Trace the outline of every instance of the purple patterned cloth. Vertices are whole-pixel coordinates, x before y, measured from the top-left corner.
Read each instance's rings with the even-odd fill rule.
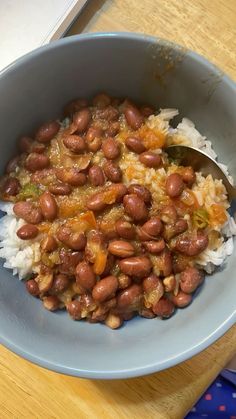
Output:
[[[203,418],[210,419],[236,419],[236,373],[229,370],[223,370],[222,372],[207,390],[201,398],[184,419],[199,419]]]

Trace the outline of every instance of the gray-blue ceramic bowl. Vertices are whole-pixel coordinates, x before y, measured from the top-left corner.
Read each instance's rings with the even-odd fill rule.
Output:
[[[227,163],[232,173],[236,179],[236,144],[235,140],[236,124],[235,112],[236,106],[236,85],[218,69],[200,56],[159,39],[141,35],[115,33],[82,35],[64,39],[37,50],[20,59],[3,71],[0,76],[0,83],[1,171],[9,157],[14,154],[16,138],[38,126],[41,122],[58,116],[64,104],[74,97],[88,97],[100,91],[106,91],[115,96],[128,96],[138,101],[149,103],[157,107],[178,107],[182,116],[187,116],[195,122],[199,130],[210,139],[222,161]],[[7,270],[0,268],[0,328],[1,342],[13,351],[39,365],[63,373],[81,377],[110,379],[138,376],[155,372],[172,366],[191,357],[201,351],[225,333],[236,321],[236,260],[234,252],[223,269],[207,279],[188,308],[179,311],[169,320],[136,318],[128,322],[120,330],[112,330],[100,324],[92,324],[72,321],[66,313],[50,313],[43,308],[41,302],[26,293],[24,285]]]

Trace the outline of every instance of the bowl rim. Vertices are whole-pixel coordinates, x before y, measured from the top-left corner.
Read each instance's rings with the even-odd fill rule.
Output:
[[[205,349],[228,331],[236,322],[236,306],[235,311],[222,322],[219,327],[214,330],[204,339],[194,346],[168,359],[161,363],[154,363],[134,368],[105,371],[90,371],[81,369],[74,367],[70,367],[44,359],[29,352],[7,337],[0,334],[0,341],[4,346],[23,358],[37,365],[59,373],[83,378],[96,379],[116,379],[137,377],[146,375],[160,371],[176,365],[192,357]],[[147,35],[139,33],[119,32],[97,32],[70,36],[40,47],[28,53],[14,61],[0,71],[0,79],[12,71],[15,71],[24,64],[45,52],[59,48],[66,45],[95,39],[114,38],[123,40],[127,39],[135,41],[148,42],[151,44],[155,43],[164,47],[168,47],[174,50],[181,50],[195,61],[199,62],[223,79],[236,94],[236,83],[218,67],[203,56],[176,43],[154,36]]]
[[[123,379],[139,377],[149,375],[175,366],[190,359],[204,350],[214,343],[226,333],[236,322],[236,309],[222,324],[203,340],[194,346],[173,357],[167,359],[161,363],[154,363],[139,367],[122,369],[117,370],[103,371],[84,370],[80,368],[66,366],[61,364],[46,360],[29,352],[25,349],[20,347],[12,341],[0,335],[0,343],[17,355],[28,361],[29,361],[38,366],[52,371],[66,375],[78,377],[78,378],[111,380],[116,379]]]

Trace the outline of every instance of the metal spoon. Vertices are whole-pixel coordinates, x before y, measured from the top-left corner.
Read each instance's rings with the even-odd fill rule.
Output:
[[[227,177],[222,170],[216,161],[200,150],[195,148],[183,145],[173,145],[166,148],[165,150],[170,157],[176,159],[180,165],[187,166],[191,166],[195,171],[199,171],[205,176],[211,174],[213,178],[217,179],[221,179],[226,189],[228,194],[228,198],[230,202],[236,197],[236,189],[229,181]]]

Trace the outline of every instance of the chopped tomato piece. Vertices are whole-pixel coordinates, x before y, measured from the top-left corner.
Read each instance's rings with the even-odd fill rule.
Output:
[[[83,202],[70,199],[71,200],[66,199],[60,203],[59,210],[59,217],[64,218],[74,217],[75,216],[84,209],[84,207]]]
[[[49,232],[51,227],[51,223],[47,222],[43,222],[37,226],[40,232],[43,233],[47,233]]]
[[[106,250],[102,249],[96,255],[95,261],[93,269],[95,273],[95,274],[99,275],[103,274],[102,273],[105,269],[107,260],[107,256],[108,252]]]
[[[210,219],[210,224],[214,226],[222,225],[223,224],[227,221],[227,217],[226,210],[221,204],[212,204],[208,210]]]
[[[159,148],[163,148],[165,146],[166,138],[166,133],[160,130],[156,129],[152,129],[148,127],[144,124],[139,130],[139,134],[141,139],[143,139],[143,142],[146,148],[150,150]]]
[[[91,228],[96,228],[96,224],[97,225],[95,217],[93,211],[89,211],[85,212],[86,213],[80,215],[80,217],[79,217],[81,221],[85,221],[89,226]]]

